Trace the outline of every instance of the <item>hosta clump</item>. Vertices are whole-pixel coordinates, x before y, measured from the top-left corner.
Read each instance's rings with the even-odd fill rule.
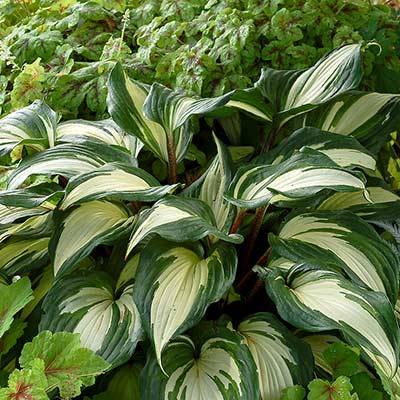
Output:
[[[399,398],[400,385],[398,312],[399,270],[398,228],[393,222],[400,212],[400,198],[388,189],[377,168],[376,154],[400,120],[399,96],[356,91],[362,75],[362,44],[339,47],[305,71],[280,71],[265,68],[255,86],[214,98],[194,98],[156,83],[150,86],[130,79],[121,64],[112,69],[108,85],[108,109],[112,119],[93,122],[81,120],[59,122],[56,114],[43,102],[37,102],[0,120],[0,152],[12,162],[4,172],[5,188],[0,194],[0,305],[3,316],[1,358],[4,395],[60,396],[66,399],[83,394],[94,400],[111,398],[177,400],[224,399],[303,400]],[[38,349],[49,341],[48,349],[70,339],[76,352],[87,352],[92,361],[84,362],[80,356],[74,360],[91,378],[48,373],[47,358]],[[144,149],[167,165],[168,179],[157,180],[148,169]],[[194,149],[214,148],[207,165],[200,167],[189,154]],[[241,131],[232,126],[228,134],[215,119],[241,122]],[[58,368],[67,368],[72,362],[66,355],[57,358]],[[19,360],[20,368],[10,374],[23,343],[29,340]],[[94,376],[104,373],[94,386]],[[29,386],[30,393],[18,391]]]

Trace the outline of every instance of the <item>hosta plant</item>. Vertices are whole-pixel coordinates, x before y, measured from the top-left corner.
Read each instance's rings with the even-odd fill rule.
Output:
[[[0,276],[2,399],[77,397],[94,399],[239,400],[333,400],[400,399],[399,336],[396,307],[399,291],[399,227],[392,223],[400,213],[400,198],[388,188],[377,166],[377,153],[400,122],[400,98],[396,95],[357,91],[362,75],[362,58],[366,45],[356,44],[337,48],[308,69],[288,71],[264,69],[254,88],[233,91],[216,98],[195,98],[155,83],[150,86],[130,79],[121,64],[112,69],[108,83],[108,110],[112,119],[93,122],[75,120],[60,122],[58,115],[43,102],[37,102],[0,120],[0,153],[10,161],[3,171],[4,190],[0,192]],[[168,178],[155,178],[148,165],[149,153],[167,168]],[[203,149],[209,160],[203,168],[192,155]],[[217,121],[225,118],[238,123],[227,131]]]

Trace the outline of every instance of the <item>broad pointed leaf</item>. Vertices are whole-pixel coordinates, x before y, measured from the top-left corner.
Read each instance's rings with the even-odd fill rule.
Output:
[[[123,205],[105,201],[98,200],[83,204],[68,213],[59,212],[56,218],[57,227],[54,235],[51,240],[49,249],[53,259],[54,275],[60,276],[73,268],[81,260],[91,253],[94,248],[100,244],[110,243],[117,240],[122,235],[126,233],[128,228],[132,223],[134,217],[130,216],[128,209]]]
[[[222,232],[217,228],[217,223],[210,207],[205,203],[198,199],[167,196],[159,201],[151,208],[141,212],[135,222],[128,246],[127,255],[144,239],[149,235],[156,234],[166,239],[179,242],[194,241],[198,240],[208,235],[212,235],[219,239],[235,243],[240,243],[243,238],[239,235],[229,235]]]
[[[128,133],[137,137],[158,157],[165,161],[169,161],[168,148],[172,146],[178,162],[183,159],[191,139],[192,134],[184,126],[191,116],[205,114],[221,107],[228,102],[231,94],[215,98],[194,99],[156,83],[149,87],[129,79],[124,72],[121,65],[117,64],[111,72],[108,84],[109,91],[107,100],[109,111],[114,121]]]
[[[0,339],[10,327],[14,319],[14,315],[22,309],[27,304],[32,300],[32,292],[30,282],[26,276],[9,285],[0,285]]]
[[[261,396],[262,400],[279,400],[283,389],[297,384],[306,385],[312,379],[313,373],[314,362],[309,346],[297,338],[281,323],[271,314],[266,313],[258,313],[250,316],[240,323],[238,327],[238,331],[244,338],[244,340],[252,355],[257,366]]]
[[[277,165],[252,165],[241,167],[236,174],[225,197],[231,202],[240,207],[255,208],[281,200],[279,194],[291,199],[303,199],[314,195],[324,189],[329,189],[341,192],[353,191],[365,189],[365,177],[358,172],[345,170],[332,161],[329,157],[315,150],[304,148],[285,161]]]
[[[40,325],[40,330],[61,331],[68,331],[79,333],[82,346],[91,349],[115,367],[127,361],[132,355],[138,342],[141,338],[142,331],[140,317],[132,296],[134,289],[132,275],[129,283],[122,288],[118,289],[110,276],[103,272],[96,271],[87,273],[83,272],[64,278],[59,279],[50,290],[42,306],[44,312]]]
[[[225,328],[206,328],[201,338],[195,341],[187,336],[181,336],[167,346],[163,354],[163,358],[166,374],[162,372],[154,356],[149,359],[142,374],[141,387],[143,399],[161,400],[170,399],[190,400],[199,399],[238,400],[258,400],[260,395],[255,364],[247,347],[241,343],[241,336]]]
[[[326,155],[334,162],[340,166],[345,168],[352,167],[357,167],[373,171],[376,167],[376,162],[373,156],[362,146],[358,142],[355,138],[332,133],[315,128],[310,127],[306,127],[297,130],[285,140],[284,140],[274,149],[258,159],[258,162],[277,164],[289,158],[295,151],[300,149],[305,146],[317,150]]]
[[[181,185],[178,184],[163,186],[151,175],[142,169],[124,164],[118,163],[111,163],[97,169],[80,175],[70,180],[65,191],[65,196],[60,206],[61,209],[65,209],[73,205],[80,204],[90,201],[100,199],[106,197],[116,198],[131,201],[155,201],[172,192]]]
[[[49,208],[42,207],[28,208],[16,206],[8,206],[0,204],[0,225],[6,225],[23,218],[38,215],[44,214],[49,212]]]
[[[107,370],[109,366],[107,362],[90,350],[81,347],[79,335],[66,332],[60,332],[53,334],[48,331],[43,331],[36,336],[30,343],[25,344],[20,357],[19,362],[22,368],[30,369],[37,359],[43,360],[45,368],[45,374],[48,380],[49,388],[59,388],[61,398],[72,398],[79,395],[82,387],[94,384],[95,377]]]
[[[136,165],[136,160],[123,151],[122,151],[100,142],[92,140],[89,141],[83,140],[79,143],[69,144],[62,144],[29,157],[25,158],[13,172],[10,176],[8,184],[8,189],[15,189],[19,187],[32,175],[61,175],[68,178],[93,170],[109,162],[113,162],[117,161],[132,165]]]
[[[358,217],[348,212],[332,212],[326,211],[301,214],[291,219],[283,225],[278,237],[271,235],[270,240],[274,250],[282,256],[297,262],[310,262],[315,264],[332,266],[344,270],[353,281],[375,291],[386,293],[392,301],[396,301],[399,288],[398,282],[399,278],[398,259],[387,244],[383,241],[371,226]]]
[[[59,124],[57,128],[57,140],[64,142],[75,142],[77,138],[94,138],[107,144],[117,146],[123,147],[129,150],[133,156],[136,158],[143,146],[139,139],[124,132],[112,119],[107,119],[100,121],[70,120]]]
[[[321,269],[311,265],[300,264],[291,269],[286,277],[278,270],[272,271],[267,277],[266,289],[277,307],[279,315],[293,325],[308,331],[320,331],[336,329],[340,330],[351,345],[361,348],[366,356],[373,361],[376,367],[394,376],[398,367],[399,341],[399,332],[394,312],[389,300],[384,294],[361,288],[347,280],[335,272]]]
[[[229,233],[235,212],[235,207],[230,203],[224,199],[223,194],[228,188],[232,178],[233,165],[229,152],[222,142],[215,136],[214,137],[217,147],[218,153],[205,173],[195,182],[188,187],[183,193],[184,196],[194,197],[198,198],[209,205],[214,214],[218,229],[225,233]]]
[[[262,74],[256,85],[267,99],[271,102],[281,121],[305,112],[325,102],[342,93],[357,87],[362,77],[361,60],[361,45],[357,44],[353,44],[340,47],[329,53],[312,67],[303,71],[279,71],[268,68],[262,70]]]
[[[379,150],[382,145],[389,139],[389,134],[396,129],[400,120],[400,95],[362,92],[354,91],[344,94],[313,111],[306,114],[301,122],[303,126],[314,126],[320,129],[343,135],[350,135],[358,139],[366,148],[375,153]]]
[[[55,142],[57,117],[56,113],[47,106],[44,102],[36,100],[29,106],[14,112],[1,119],[0,120],[0,156],[10,152],[16,146],[20,144],[24,144],[39,151],[54,146]]]
[[[208,306],[219,300],[232,284],[236,274],[237,260],[235,248],[228,244],[219,241],[207,257],[191,249],[158,239],[151,242],[142,252],[136,278],[140,284],[135,288],[134,299],[140,313],[146,331],[153,342],[158,362],[161,366],[161,354],[163,349],[171,339],[197,324],[205,313]]]

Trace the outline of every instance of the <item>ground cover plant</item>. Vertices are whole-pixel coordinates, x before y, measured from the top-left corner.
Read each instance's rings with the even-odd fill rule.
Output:
[[[85,398],[90,399],[164,399],[363,400],[400,398],[398,303],[399,285],[399,198],[381,176],[376,156],[400,123],[400,96],[356,90],[362,77],[362,58],[369,45],[364,43],[339,47],[307,69],[286,71],[264,68],[255,86],[211,98],[192,97],[157,83],[149,85],[130,79],[122,64],[114,65],[108,81],[107,105],[111,118],[95,122],[83,120],[60,121],[57,113],[41,100],[0,119],[0,153],[4,162],[3,183],[6,189],[0,192],[0,333],[1,399]],[[166,176],[160,180],[153,176],[156,165]],[[224,130],[221,118],[237,124]]]
[[[233,89],[250,87],[258,78],[259,70],[266,66],[279,69],[298,69],[310,67],[322,56],[337,46],[362,40],[376,40],[381,46],[368,49],[364,58],[364,89],[395,93],[400,91],[398,10],[385,4],[373,4],[368,0],[296,0],[246,1],[228,0],[221,1],[131,0],[96,0],[89,2],[70,0],[8,0],[0,2],[0,105],[2,115],[29,104],[36,99],[45,99],[50,106],[66,118],[102,119],[107,117],[105,84],[115,60],[122,62],[130,77],[149,83],[157,81],[174,89],[182,89],[191,94],[206,96],[218,96]]]

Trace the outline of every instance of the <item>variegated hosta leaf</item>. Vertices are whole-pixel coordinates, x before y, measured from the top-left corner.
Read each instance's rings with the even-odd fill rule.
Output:
[[[218,138],[214,136],[217,147],[218,153],[205,173],[195,182],[188,187],[183,193],[184,196],[194,197],[199,199],[209,205],[214,214],[218,229],[225,233],[229,233],[235,212],[235,207],[230,203],[224,199],[223,194],[228,188],[232,178],[233,164],[228,150]]]
[[[168,196],[158,201],[152,208],[141,211],[135,222],[128,246],[127,255],[144,239],[149,235],[156,234],[166,239],[178,242],[195,241],[203,238],[208,235],[212,235],[219,239],[234,243],[241,243],[242,237],[236,234],[226,234],[219,230],[213,213],[209,206],[201,200],[192,198],[185,198],[173,196]]]
[[[49,262],[48,248],[49,238],[45,237],[46,238],[34,239],[27,239],[15,241],[9,241],[4,245],[0,247],[0,270],[5,272],[10,276],[42,267]]]
[[[247,318],[239,324],[238,331],[244,338],[245,343],[249,348],[257,367],[261,397],[262,400],[280,400],[282,390],[296,384],[307,385],[313,376],[314,361],[309,346],[293,335],[283,324],[278,321],[274,315],[267,313],[257,313]]]
[[[67,178],[93,170],[109,162],[119,162],[136,166],[136,160],[123,151],[117,149],[113,147],[94,140],[89,141],[83,140],[79,143],[69,144],[62,144],[34,155],[23,160],[17,168],[11,173],[8,183],[8,189],[15,189],[19,187],[32,175],[61,175]]]
[[[59,212],[56,216],[56,221],[57,227],[50,243],[50,252],[54,261],[53,264],[55,276],[60,276],[70,270],[81,260],[91,253],[91,252],[97,245],[110,243],[119,239],[122,235],[126,234],[134,218],[124,205],[106,201],[97,200],[87,203],[81,205],[69,212]]]
[[[258,159],[258,162],[268,164],[278,164],[292,156],[295,151],[300,149],[305,146],[316,150],[328,156],[333,161],[340,166],[345,168],[354,167],[362,168],[373,171],[376,167],[376,162],[373,156],[362,146],[358,142],[355,138],[332,133],[315,128],[310,127],[306,127],[297,130],[285,140],[284,140],[274,149]]]
[[[236,174],[225,197],[236,206],[247,208],[255,208],[281,200],[282,196],[293,199],[303,199],[314,195],[324,189],[329,189],[342,192],[361,190],[365,190],[365,177],[356,171],[342,169],[327,156],[315,150],[304,148],[285,161],[276,165],[252,165],[241,167]]]
[[[295,115],[303,113],[325,102],[342,93],[357,87],[362,77],[361,60],[361,45],[357,44],[352,44],[340,47],[332,51],[319,61],[312,67],[303,71],[279,71],[268,68],[262,70],[262,74],[256,85],[267,99],[271,102],[276,112],[280,113],[280,120],[287,119]]]
[[[69,331],[80,334],[82,346],[90,349],[96,352],[115,367],[127,361],[134,352],[137,342],[141,339],[142,331],[139,314],[133,300],[132,295],[134,288],[132,276],[129,284],[118,290],[114,289],[112,277],[101,271],[87,273],[81,272],[69,277],[59,279],[52,287],[46,297],[42,307],[44,311],[39,328],[41,330],[49,330],[53,332],[62,331]]]
[[[388,139],[389,134],[397,127],[400,121],[400,95],[375,93],[352,91],[352,92],[344,94],[313,111],[304,115],[302,122],[303,126],[314,126],[324,130],[343,135],[350,135],[356,138],[370,151],[377,152],[380,148]]]
[[[10,152],[16,146],[20,144],[26,145],[40,151],[49,147],[53,147],[55,143],[56,128],[57,120],[57,114],[42,101],[36,100],[30,105],[8,115],[0,120],[0,156]]]
[[[202,333],[202,337],[196,339],[188,336],[180,336],[166,347],[163,353],[163,363],[166,375],[160,368],[154,355],[150,355],[142,373],[141,394],[143,399],[162,400],[168,399],[191,400],[255,400],[260,398],[256,368],[249,350],[241,341],[241,336],[226,328],[206,326]]]
[[[0,204],[5,206],[16,207],[33,208],[38,207],[45,203],[47,207],[52,207],[48,202],[56,203],[63,197],[64,189],[54,182],[45,182],[19,189],[0,191]]]
[[[292,268],[285,277],[283,273],[278,270],[272,271],[267,277],[266,288],[268,293],[276,305],[281,317],[296,327],[309,331],[320,331],[336,329],[342,331],[349,343],[362,349],[367,357],[374,362],[376,367],[392,376],[396,373],[398,366],[399,342],[399,331],[392,306],[386,295],[361,288],[335,272],[321,269],[311,265],[301,264]]]
[[[383,292],[394,302],[397,298],[399,287],[398,259],[389,246],[385,243],[371,226],[360,218],[349,212],[338,212],[322,211],[297,215],[284,224],[278,236],[270,235],[270,241],[274,251],[282,256],[297,262],[309,262],[320,265],[334,266],[345,271],[352,280],[375,291]]]
[[[52,213],[49,213],[40,215],[33,216],[22,222],[8,225],[0,225],[0,244],[11,236],[28,237],[32,238],[34,237],[38,237],[50,234],[52,226],[52,220],[51,222]]]
[[[227,107],[237,109],[245,112],[264,121],[272,122],[273,113],[269,104],[265,100],[261,94],[260,90],[255,87],[247,89],[241,90],[235,90],[229,100],[225,105]]]
[[[90,172],[82,174],[70,180],[65,190],[65,196],[60,206],[61,209],[65,209],[71,206],[106,197],[112,197],[125,200],[134,201],[155,201],[172,192],[181,185],[178,184],[163,186],[151,175],[142,169],[124,164],[118,163],[111,163]]]
[[[143,146],[139,139],[126,133],[111,119],[108,119],[100,121],[70,120],[59,124],[57,128],[57,137],[58,141],[75,143],[76,138],[93,138],[110,145],[119,146],[128,149],[135,158],[137,157]]]
[[[328,197],[318,206],[318,210],[340,210],[347,209],[362,217],[370,219],[378,219],[395,220],[400,214],[400,197],[389,190],[379,186],[375,186],[373,187],[367,187],[368,196],[368,200],[366,199],[364,191],[341,193],[335,193]]]
[[[136,136],[158,157],[168,162],[168,147],[173,146],[177,161],[182,160],[193,135],[184,127],[185,123],[191,116],[205,114],[221,107],[228,102],[231,94],[215,98],[194,99],[155,83],[150,88],[128,78],[124,72],[121,65],[117,64],[110,74],[108,85],[108,96],[107,100],[109,112],[116,123],[130,134]]]
[[[16,220],[31,216],[44,214],[49,212],[49,208],[42,207],[28,208],[16,206],[8,206],[0,204],[0,225],[4,225],[12,223]]]
[[[153,343],[158,361],[161,365],[161,354],[163,349],[171,339],[197,324],[204,314],[209,305],[219,300],[232,284],[236,274],[237,260],[235,248],[231,245],[219,241],[208,257],[192,249],[159,239],[155,239],[146,246],[141,255],[137,273],[137,281],[141,283],[135,288],[134,299],[141,315],[144,327]]]

